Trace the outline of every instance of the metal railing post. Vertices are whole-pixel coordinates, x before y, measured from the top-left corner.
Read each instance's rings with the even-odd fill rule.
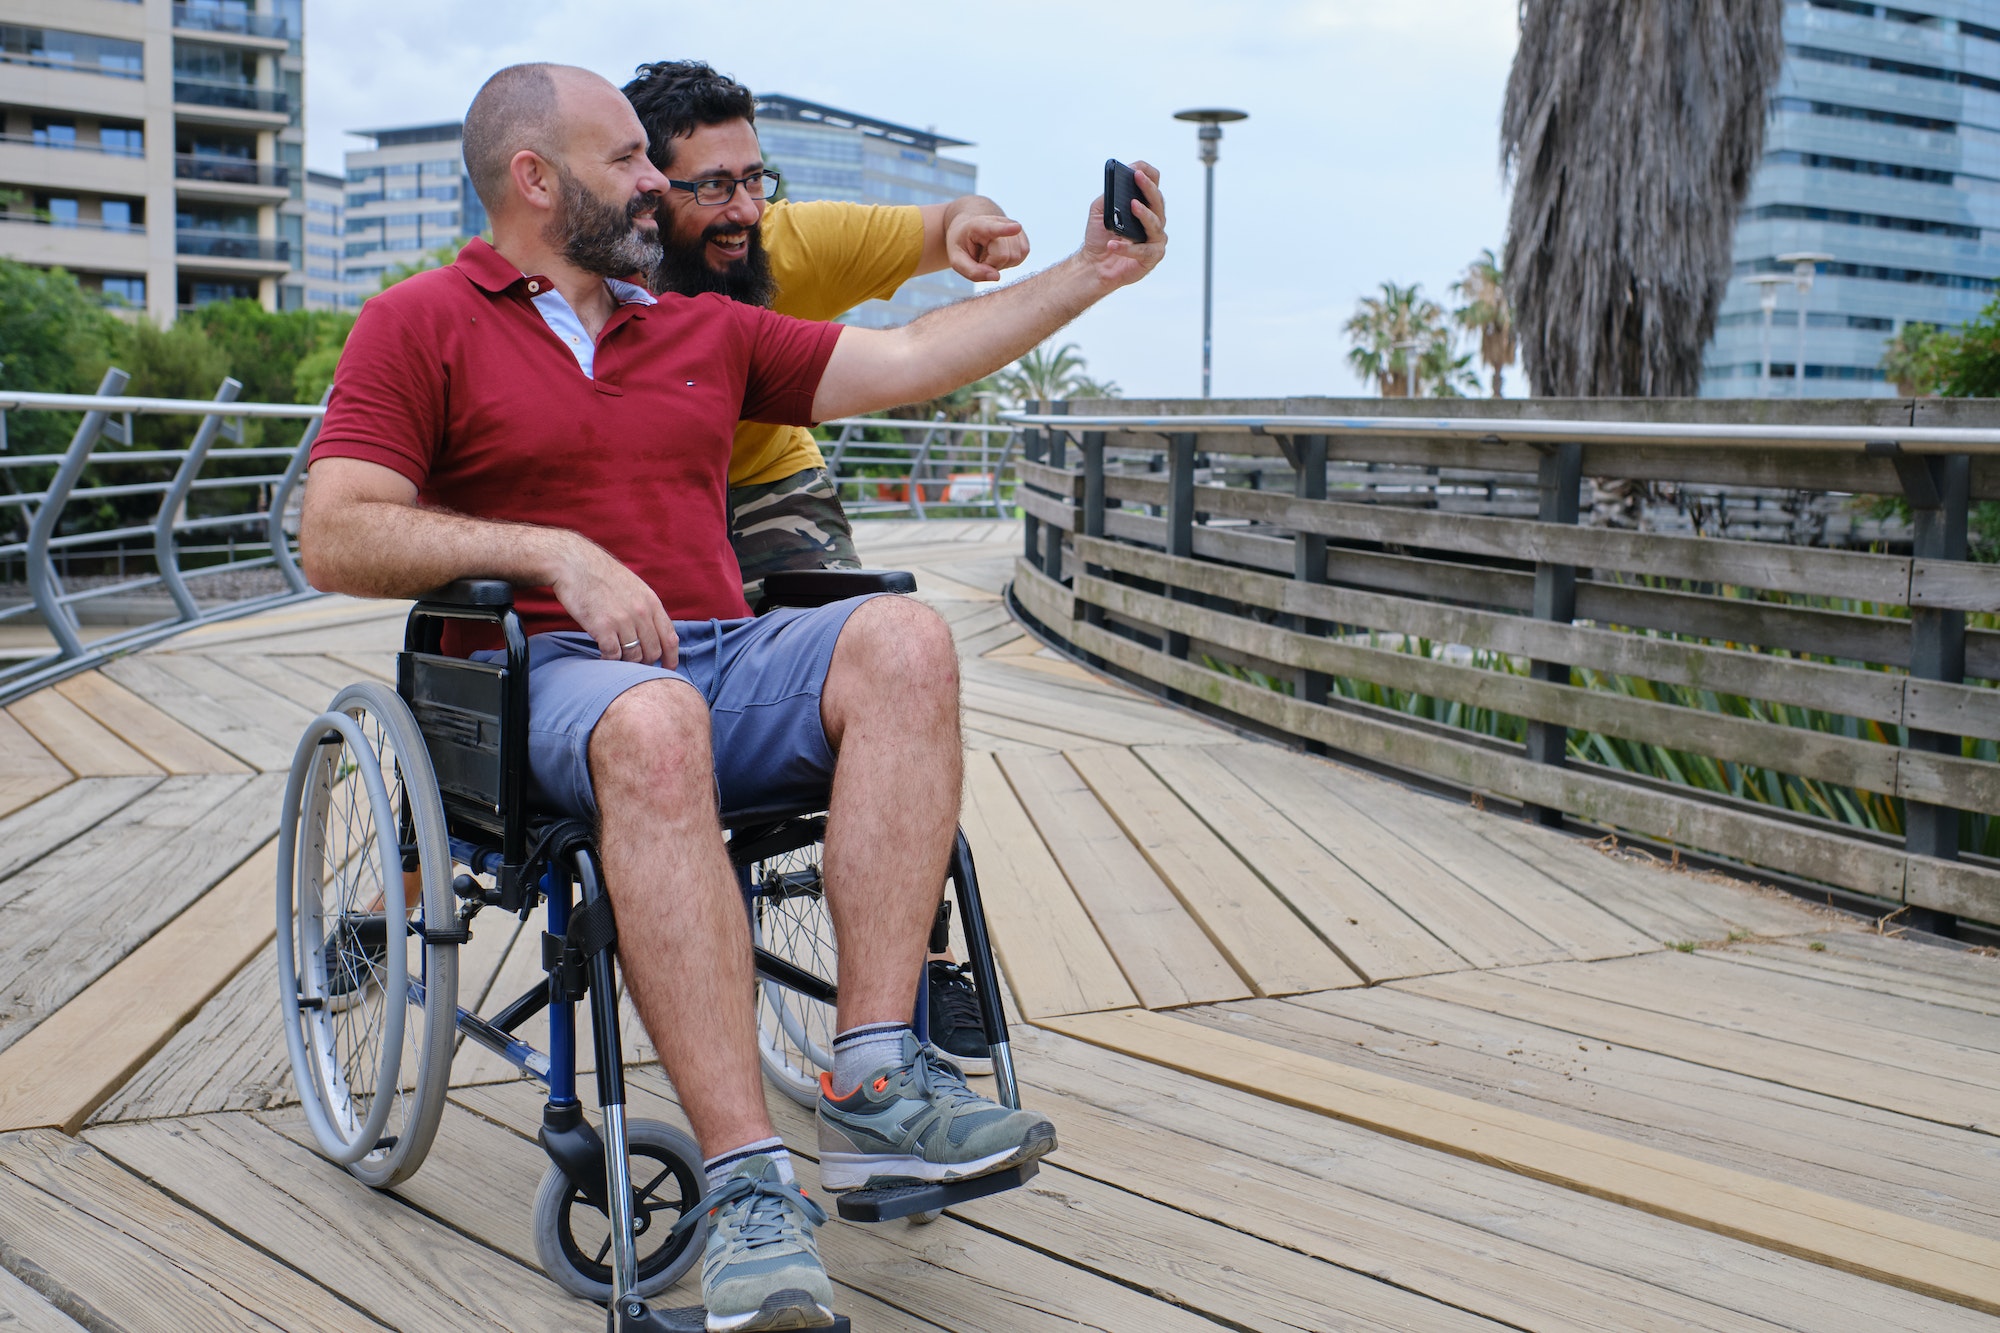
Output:
[[[1169,499],[1167,518],[1167,555],[1185,558],[1193,557],[1192,538],[1194,523],[1194,477],[1197,436],[1191,433],[1173,433],[1168,438]],[[1165,649],[1169,656],[1187,658],[1189,650],[1189,638],[1183,633],[1168,630],[1165,637]],[[1178,589],[1169,589],[1168,594],[1176,600],[1184,600]],[[1178,697],[1178,692],[1170,691],[1170,697]]]
[[[1001,495],[1002,478],[1010,460],[1016,436],[1014,432],[1010,431],[1002,434],[1002,442],[999,454],[990,474],[992,491],[990,503],[996,519],[1007,517]]]
[[[1964,454],[1920,457],[1897,453],[1893,459],[1914,517],[1913,556],[1917,559],[1961,561],[1968,559],[1970,456]],[[1909,677],[1958,684],[1964,681],[1966,657],[1966,617],[1963,611],[1913,605],[1909,606],[1911,645]],[[1908,799],[1905,804],[1905,848],[1909,853],[1948,860],[1959,858],[1961,813],[1956,809]],[[1963,750],[1959,736],[1910,728],[1907,741],[1908,749],[1957,757]],[[1913,925],[1948,936],[1957,934],[1956,916],[1932,909],[1912,908]]]
[[[312,590],[291,550],[289,538],[284,529],[284,519],[290,496],[306,472],[312,446],[323,424],[324,417],[316,417],[309,422],[281,480],[272,493],[267,521],[267,536],[275,564],[294,593],[303,594]],[[331,386],[323,394],[320,404],[323,408],[330,398]]]
[[[170,486],[163,496],[155,524],[154,549],[156,568],[176,607],[182,621],[191,623],[201,618],[201,611],[188,588],[179,566],[179,551],[175,530],[180,511],[214,441],[223,428],[223,419],[220,414],[208,414],[202,421]],[[215,402],[233,402],[242,389],[240,381],[226,377],[214,396]]]
[[[1079,528],[1082,535],[1094,538],[1104,537],[1106,504],[1104,459],[1105,433],[1101,431],[1085,432],[1081,438],[1083,461],[1083,489]],[[1103,624],[1103,607],[1086,603],[1083,610],[1085,622],[1096,625]],[[1101,573],[1100,567],[1086,564],[1083,571],[1094,575]]]
[[[1326,498],[1328,438],[1322,434],[1297,437],[1295,495],[1301,499],[1322,500]],[[1294,578],[1302,582],[1318,584],[1327,581],[1327,539],[1324,535],[1294,532]],[[1299,698],[1309,703],[1325,704],[1329,696],[1330,678],[1324,673],[1307,669],[1298,672],[1296,683]],[[1324,635],[1328,628],[1326,622],[1305,617],[1297,626],[1302,633]]]
[[[917,453],[909,468],[908,478],[910,502],[916,518],[922,520],[927,518],[921,494],[920,474],[928,461],[931,445],[937,433],[937,427],[934,423],[925,430],[920,440]],[[944,420],[944,414],[940,411],[933,416],[933,423]]]
[[[1031,564],[1039,566],[1041,543],[1040,521],[1034,514],[1023,512],[1024,556]],[[1046,456],[1046,433],[1040,425],[1024,430],[1022,437],[1023,456],[1027,461],[1037,463],[1043,462]]]
[[[1060,582],[1063,576],[1063,529],[1053,524],[1045,525],[1042,570],[1050,579]],[[1054,468],[1067,468],[1067,436],[1065,431],[1053,429],[1047,434],[1045,463]],[[1048,413],[1056,415],[1067,415],[1069,408],[1067,400],[1048,405]]]
[[[1540,522],[1573,525],[1578,521],[1582,447],[1578,442],[1544,445],[1538,471]],[[1577,570],[1574,566],[1538,562],[1535,574],[1532,615],[1537,619],[1568,625],[1575,618]],[[1566,763],[1568,728],[1560,723],[1530,720],[1527,726],[1525,753],[1532,762],[1560,766]],[[1531,678],[1565,685],[1570,682],[1570,664],[1535,660],[1530,663]],[[1532,807],[1533,818],[1542,825],[1559,826],[1564,818],[1561,809]]]
[[[76,658],[84,654],[77,621],[64,600],[64,591],[48,547],[67,501],[110,415],[105,409],[86,412],[32,519],[27,545],[26,562],[30,593],[63,658]],[[121,394],[130,377],[125,371],[107,368],[95,392],[102,397]]]

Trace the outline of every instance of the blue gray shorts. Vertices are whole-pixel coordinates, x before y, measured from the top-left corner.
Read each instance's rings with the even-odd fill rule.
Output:
[[[780,608],[754,619],[674,622],[680,648],[677,668],[602,659],[594,640],[580,632],[545,633],[530,637],[530,797],[540,809],[594,820],[597,816],[587,751],[593,730],[606,709],[623,691],[651,680],[677,678],[698,688],[711,711],[711,741],[721,808],[725,814],[825,806],[835,761],[820,718],[821,695],[837,639],[848,617],[870,594],[815,608]],[[474,652],[476,661],[503,660],[504,650]]]

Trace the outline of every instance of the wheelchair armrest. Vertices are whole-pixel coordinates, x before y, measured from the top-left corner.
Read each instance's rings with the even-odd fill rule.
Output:
[[[815,607],[869,593],[910,593],[916,591],[916,580],[910,572],[896,570],[812,569],[776,571],[765,576],[758,613],[778,607]]]
[[[461,579],[422,595],[415,600],[424,608],[446,608],[493,612],[504,611],[513,605],[513,586],[503,580],[483,579]]]

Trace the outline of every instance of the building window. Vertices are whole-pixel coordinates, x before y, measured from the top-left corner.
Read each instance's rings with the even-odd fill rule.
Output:
[[[144,307],[146,301],[144,276],[107,275],[102,280],[100,289],[106,304],[116,306]]]
[[[38,198],[38,207],[51,225],[62,227],[76,227],[79,222],[79,201],[73,197],[43,195]]]
[[[256,300],[258,296],[256,283],[237,281],[190,281],[181,283],[182,305],[196,307],[214,303],[236,300]]]
[[[99,128],[99,139],[101,150],[107,154],[137,158],[144,157],[144,130],[138,126],[119,126],[104,124]]]
[[[303,309],[305,305],[305,288],[301,285],[281,284],[279,288],[279,311],[294,311]]]
[[[59,149],[75,149],[77,142],[76,124],[71,120],[61,120],[37,115],[32,122],[32,136],[35,146]]]
[[[103,199],[100,204],[100,213],[103,226],[106,230],[121,231],[137,230],[134,205],[131,201],[123,200]]]
[[[0,23],[0,63],[15,63],[47,68],[68,69],[128,79],[142,79],[143,47],[141,43],[59,30]]]
[[[257,85],[257,53],[176,40],[174,47],[174,71],[177,78],[247,88]]]

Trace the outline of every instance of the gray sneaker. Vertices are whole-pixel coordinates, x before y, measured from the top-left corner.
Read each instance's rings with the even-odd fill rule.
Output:
[[[818,1253],[812,1229],[825,1222],[828,1215],[795,1184],[784,1183],[775,1162],[762,1154],[749,1158],[675,1225],[677,1230],[693,1226],[705,1215],[711,1223],[702,1266],[702,1291],[709,1333],[829,1327],[833,1322],[831,1285]]]
[[[969,1090],[957,1065],[906,1033],[899,1065],[884,1066],[845,1097],[834,1096],[830,1076],[822,1075],[817,1118],[822,1187],[830,1191],[971,1178],[1035,1160],[1057,1147],[1055,1129],[1047,1118],[1034,1112],[1008,1109]]]

